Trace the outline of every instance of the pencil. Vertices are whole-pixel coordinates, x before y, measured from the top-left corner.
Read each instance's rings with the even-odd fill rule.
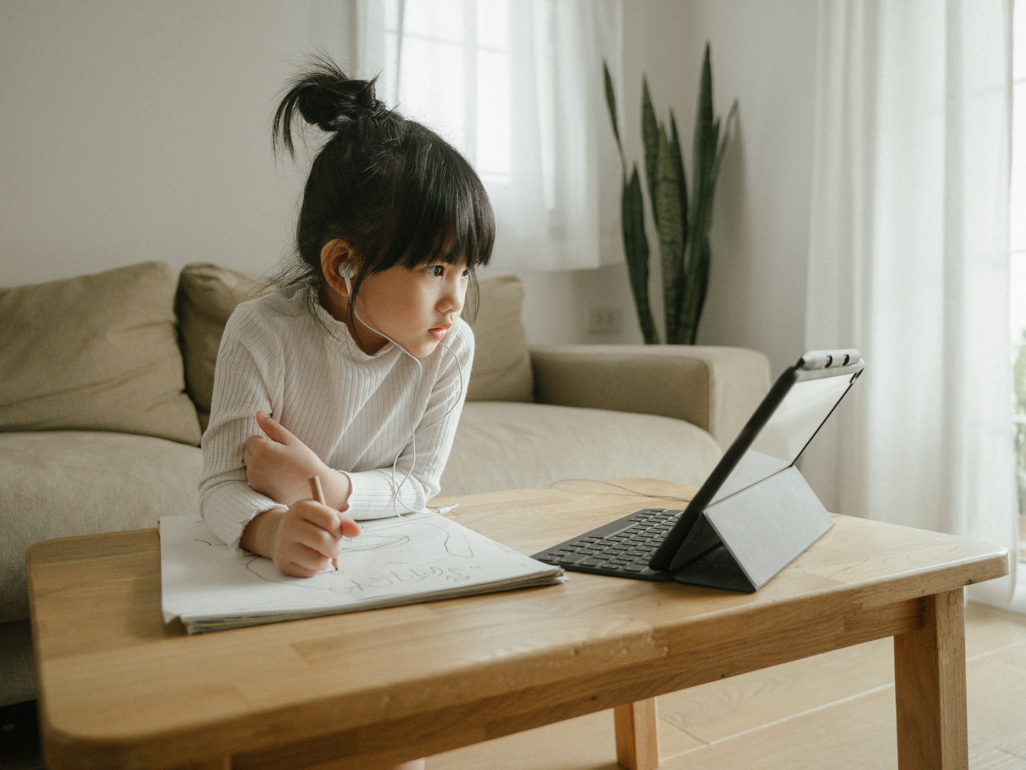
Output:
[[[309,476],[309,482],[312,496],[319,504],[326,505],[322,487],[319,476],[318,475]],[[336,556],[332,561],[333,565],[336,570],[338,569],[338,560]]]
[[[314,499],[319,503],[323,505],[326,505],[322,487],[319,476],[317,475],[312,475],[309,479],[311,493]]]

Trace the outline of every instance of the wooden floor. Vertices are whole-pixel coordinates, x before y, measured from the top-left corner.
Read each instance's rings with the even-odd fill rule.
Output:
[[[706,685],[658,698],[661,767],[668,770],[799,770],[812,769],[880,770],[897,768],[891,640],[887,639]],[[968,719],[971,770],[1026,770],[1026,617],[971,603],[966,606]],[[433,757],[426,762],[429,770],[615,770],[612,711],[606,711]]]

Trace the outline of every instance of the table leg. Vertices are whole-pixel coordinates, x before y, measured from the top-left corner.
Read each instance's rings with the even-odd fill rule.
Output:
[[[657,720],[655,698],[615,707],[614,713],[617,759],[619,765],[630,770],[655,770],[659,764],[657,736]]]
[[[894,637],[895,689],[897,720],[898,762],[900,770],[965,770],[968,766],[965,651],[963,589],[958,589],[924,598],[923,627]]]

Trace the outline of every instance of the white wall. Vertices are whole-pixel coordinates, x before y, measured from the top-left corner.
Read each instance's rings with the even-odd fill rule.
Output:
[[[739,102],[739,129],[724,162],[712,235],[713,267],[700,341],[751,347],[769,354],[775,374],[796,360],[805,349],[805,299],[811,196],[817,17],[817,0],[703,0],[694,4],[697,35],[711,42],[715,97],[724,114],[733,95]]]
[[[270,270],[288,250],[303,173],[284,158],[275,163],[270,147],[270,118],[282,87],[303,55],[316,46],[337,54],[341,41],[331,41],[332,30],[345,29],[344,3],[325,0],[167,0],[93,0],[87,4],[0,0],[0,285],[14,285],[86,273],[148,259],[163,259],[177,268],[191,261],[212,261],[243,270]],[[815,0],[626,0],[625,82],[619,88],[626,141],[640,163],[640,81],[644,71],[661,116],[673,107],[688,156],[703,44],[711,41],[716,107],[724,115],[733,97],[739,98],[739,129],[730,146],[721,177],[712,236],[712,276],[699,342],[757,347],[771,356],[775,372],[791,361],[803,346],[816,24]],[[526,288],[525,322],[531,342],[640,342],[624,265],[594,270],[569,273],[520,273]],[[623,327],[618,335],[593,335],[587,331],[589,310],[596,307],[617,309]]]
[[[154,258],[179,267],[190,261],[212,261],[258,272],[272,266],[287,247],[301,177],[286,160],[276,165],[271,151],[270,120],[279,90],[293,71],[293,63],[311,46],[318,20],[314,4],[263,0],[232,2],[116,0],[50,3],[4,0],[0,6],[0,241],[0,285],[44,281]]]

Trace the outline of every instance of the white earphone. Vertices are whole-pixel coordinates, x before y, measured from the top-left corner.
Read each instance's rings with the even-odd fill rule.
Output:
[[[337,270],[338,274],[343,280],[345,284],[347,292],[351,294],[351,287],[350,282],[353,277],[353,272],[352,267],[349,261],[345,261],[340,264]]]

